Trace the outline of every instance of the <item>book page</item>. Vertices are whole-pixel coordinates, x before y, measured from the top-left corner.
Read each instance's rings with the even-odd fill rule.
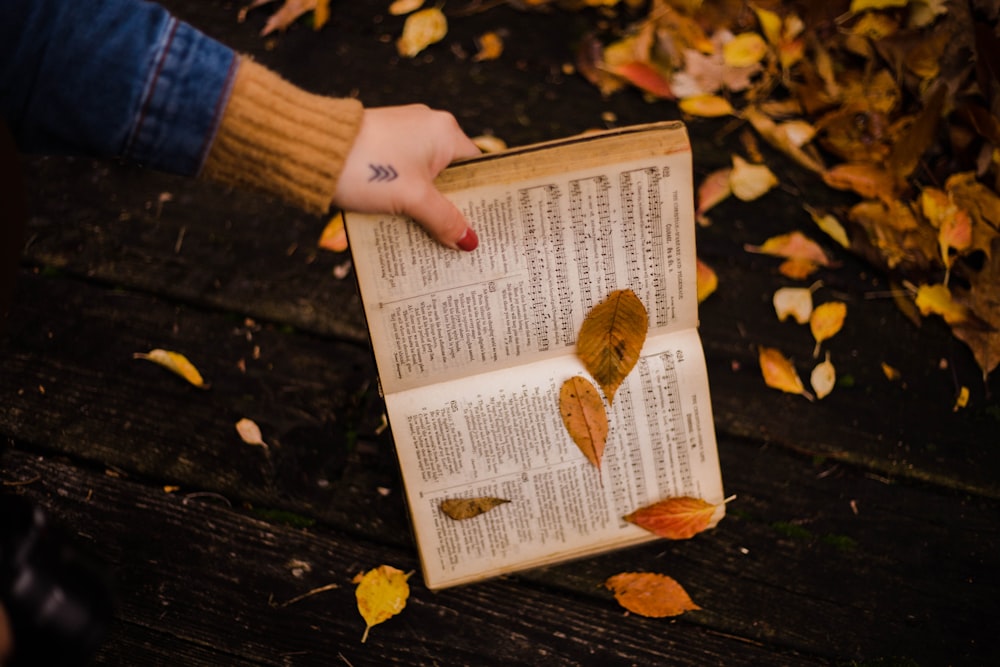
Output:
[[[605,139],[585,137],[546,152],[531,148],[479,158],[445,170],[438,184],[468,218],[480,238],[480,248],[469,254],[440,247],[411,221],[397,216],[347,215],[349,238],[384,394],[574,352],[575,337],[585,315],[614,289],[632,288],[649,310],[651,333],[697,327],[691,157],[683,127],[669,122],[651,131]]]
[[[655,539],[653,535],[622,520],[623,515],[664,498],[687,495],[721,504],[711,525],[723,517],[723,494],[703,355],[697,331],[687,330],[648,339],[639,362],[619,389],[608,413],[610,430],[600,470],[590,463],[573,442],[562,422],[557,402],[562,381],[586,372],[574,356],[539,361],[519,368],[517,373],[495,372],[386,396],[427,587],[438,588]],[[511,501],[469,520],[455,521],[438,509],[442,499],[497,496]]]

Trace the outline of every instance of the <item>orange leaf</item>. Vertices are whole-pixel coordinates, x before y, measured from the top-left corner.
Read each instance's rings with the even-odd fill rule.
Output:
[[[697,190],[698,202],[696,213],[697,221],[703,226],[709,225],[709,221],[705,216],[706,212],[717,204],[729,197],[732,193],[730,182],[732,167],[726,167],[715,171],[706,176]]]
[[[686,97],[679,102],[678,105],[682,112],[693,116],[711,118],[726,116],[734,113],[734,108],[728,100],[721,96],[709,94],[699,94]]]
[[[669,576],[655,573],[625,572],[610,577],[605,583],[605,587],[612,591],[621,606],[632,612],[643,616],[657,618],[676,616],[690,610],[697,610],[701,608],[693,602],[688,594],[679,583]]]
[[[408,16],[404,24],[402,34],[396,44],[399,55],[412,58],[430,45],[439,41],[445,37],[448,29],[446,17],[440,9],[435,7],[420,10]]]
[[[760,246],[745,245],[744,249],[750,252],[754,252],[792,259],[807,260],[821,266],[830,266],[830,261],[826,254],[820,246],[800,232],[796,231],[790,233],[769,238]]]
[[[834,167],[822,174],[824,182],[831,187],[842,190],[851,190],[868,199],[881,199],[887,201],[893,199],[895,194],[895,181],[889,172],[872,164],[854,163],[846,163]]]
[[[958,324],[966,321],[969,316],[968,309],[963,305],[953,300],[951,293],[947,286],[942,284],[920,285],[915,301],[922,315],[926,316],[932,313],[940,315],[948,324]]]
[[[717,275],[713,269],[698,259],[696,265],[697,301],[700,303],[707,299],[716,289],[718,285],[718,279]]]
[[[794,280],[804,280],[810,276],[818,270],[818,265],[808,259],[792,258],[788,258],[777,268],[780,274]]]
[[[708,528],[718,506],[702,499],[691,497],[676,497],[660,501],[639,509],[625,516],[624,519],[661,537],[669,539],[688,539]]]
[[[675,99],[674,94],[667,79],[657,70],[648,64],[638,61],[634,61],[610,67],[610,72],[624,79],[641,90],[654,96],[665,99]]]
[[[348,249],[348,238],[347,238],[343,212],[339,212],[331,218],[321,234],[318,245],[321,248],[335,252],[342,252]]]
[[[637,362],[648,330],[648,317],[645,307],[632,290],[615,290],[602,302],[594,307],[582,323],[577,344],[577,353],[587,369],[600,386],[611,403],[618,387]]]
[[[574,376],[563,383],[560,392],[559,404],[561,417],[566,428],[574,442],[592,464],[599,469],[605,446],[609,425],[603,402],[595,387],[582,376]]]
[[[811,401],[813,397],[805,388],[793,364],[778,349],[761,346],[759,350],[759,362],[765,382],[768,386],[789,393],[802,395]]]
[[[838,302],[828,302],[820,305],[815,308],[810,318],[810,329],[816,341],[816,346],[813,353],[814,358],[818,356],[822,341],[827,340],[839,332],[843,325],[847,311],[846,303]]]

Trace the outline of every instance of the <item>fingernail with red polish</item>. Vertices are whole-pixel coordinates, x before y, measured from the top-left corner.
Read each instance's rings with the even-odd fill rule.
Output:
[[[457,241],[456,245],[463,251],[474,251],[478,246],[479,241],[477,235],[472,228],[467,228],[463,236]]]

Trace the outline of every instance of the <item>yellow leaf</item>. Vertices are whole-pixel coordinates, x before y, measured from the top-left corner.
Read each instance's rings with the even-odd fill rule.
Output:
[[[713,269],[698,259],[696,265],[697,301],[701,303],[716,290],[718,283],[718,277]]]
[[[804,280],[810,276],[818,270],[818,265],[808,259],[794,258],[788,258],[778,267],[779,273],[793,280]]]
[[[961,386],[953,408],[953,411],[957,412],[958,410],[967,407],[970,396],[970,392],[968,386]]]
[[[850,248],[850,242],[845,229],[839,220],[831,214],[822,212],[808,206],[804,206],[805,210],[809,213],[812,219],[818,227],[844,248]]]
[[[623,517],[627,521],[666,539],[688,539],[708,528],[719,506],[698,498],[685,496],[666,499],[641,508]]]
[[[689,595],[677,581],[666,575],[644,572],[625,572],[613,576],[606,580],[605,587],[612,591],[620,605],[628,610],[641,616],[657,618],[676,616],[682,614],[686,611],[701,609],[691,599]]]
[[[779,321],[784,321],[791,316],[799,325],[808,323],[813,311],[813,292],[822,284],[819,282],[808,288],[782,287],[774,293],[772,300]]]
[[[761,346],[759,350],[759,362],[764,380],[767,386],[789,393],[802,395],[811,401],[813,397],[805,388],[793,364],[778,349]]]
[[[835,386],[836,378],[836,373],[835,368],[830,361],[830,355],[827,351],[826,360],[815,366],[811,374],[810,380],[817,399],[821,399],[828,395]]]
[[[820,305],[814,309],[809,321],[811,331],[816,342],[813,356],[818,357],[821,343],[830,338],[840,331],[845,320],[847,311],[846,304],[839,302],[828,302]]]
[[[631,289],[613,291],[603,302],[594,307],[584,320],[580,330],[577,345],[577,354],[591,375],[601,387],[610,404],[618,387],[637,362],[648,330],[648,317],[644,305]]]
[[[361,641],[365,642],[372,627],[387,620],[404,609],[409,595],[408,577],[411,575],[389,565],[382,565],[354,578],[353,583],[357,584],[356,593],[357,607],[367,625]]]
[[[443,39],[447,33],[447,21],[442,11],[437,8],[426,8],[409,15],[404,24],[402,35],[396,42],[397,50],[400,55],[406,57],[414,57],[430,45]]]
[[[752,201],[764,195],[780,182],[766,165],[759,165],[750,163],[737,155],[732,155],[733,166],[730,176],[730,185],[733,195],[743,201]]]
[[[154,349],[146,353],[134,353],[132,358],[149,360],[173,372],[198,388],[208,388],[208,386],[195,366],[182,354],[176,352],[160,349]]]
[[[242,418],[236,423],[235,427],[242,440],[247,444],[255,446],[259,446],[268,449],[267,444],[263,441],[261,431],[258,425],[253,421],[247,418]]]
[[[424,4],[424,0],[396,0],[391,3],[388,10],[390,15],[397,16],[408,14],[420,8]]]
[[[348,240],[344,220],[343,212],[338,212],[329,221],[323,231],[318,243],[319,247],[328,250],[335,252],[342,252],[348,249]]]
[[[936,284],[932,285],[921,285],[918,289],[915,302],[922,315],[926,316],[932,313],[939,315],[949,324],[958,324],[966,321],[969,315],[968,310],[965,306],[953,300],[951,293],[947,286],[943,284]]]
[[[902,375],[899,370],[884,362],[881,362],[881,368],[886,378],[890,381],[896,381],[900,379]]]
[[[502,54],[504,46],[502,37],[496,32],[491,31],[483,34],[477,39],[478,51],[473,57],[473,61],[478,62],[497,59]]]
[[[850,11],[855,13],[869,10],[873,10],[904,7],[909,4],[909,0],[852,0],[850,7]]]
[[[734,109],[729,101],[721,96],[709,94],[700,94],[687,97],[679,101],[679,107],[681,111],[693,116],[712,118],[734,114]]]
[[[463,520],[473,518],[491,510],[503,504],[509,503],[511,500],[494,497],[476,497],[474,498],[455,498],[442,500],[439,506],[442,511],[453,520]]]
[[[604,451],[609,425],[603,402],[595,387],[587,380],[581,376],[574,376],[564,382],[560,390],[559,409],[564,424],[574,442],[592,464],[599,470]]]
[[[782,29],[783,23],[778,13],[752,5],[751,6],[757,17],[762,31],[767,39],[772,45],[777,46],[783,41],[783,36]]]
[[[757,32],[745,32],[736,36],[723,46],[723,59],[725,64],[731,67],[747,67],[760,62],[767,53],[768,49],[766,42]]]

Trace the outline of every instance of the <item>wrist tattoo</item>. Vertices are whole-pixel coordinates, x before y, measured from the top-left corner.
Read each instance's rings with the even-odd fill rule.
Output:
[[[391,164],[385,165],[369,163],[371,174],[367,182],[386,182],[395,180],[399,175]]]

